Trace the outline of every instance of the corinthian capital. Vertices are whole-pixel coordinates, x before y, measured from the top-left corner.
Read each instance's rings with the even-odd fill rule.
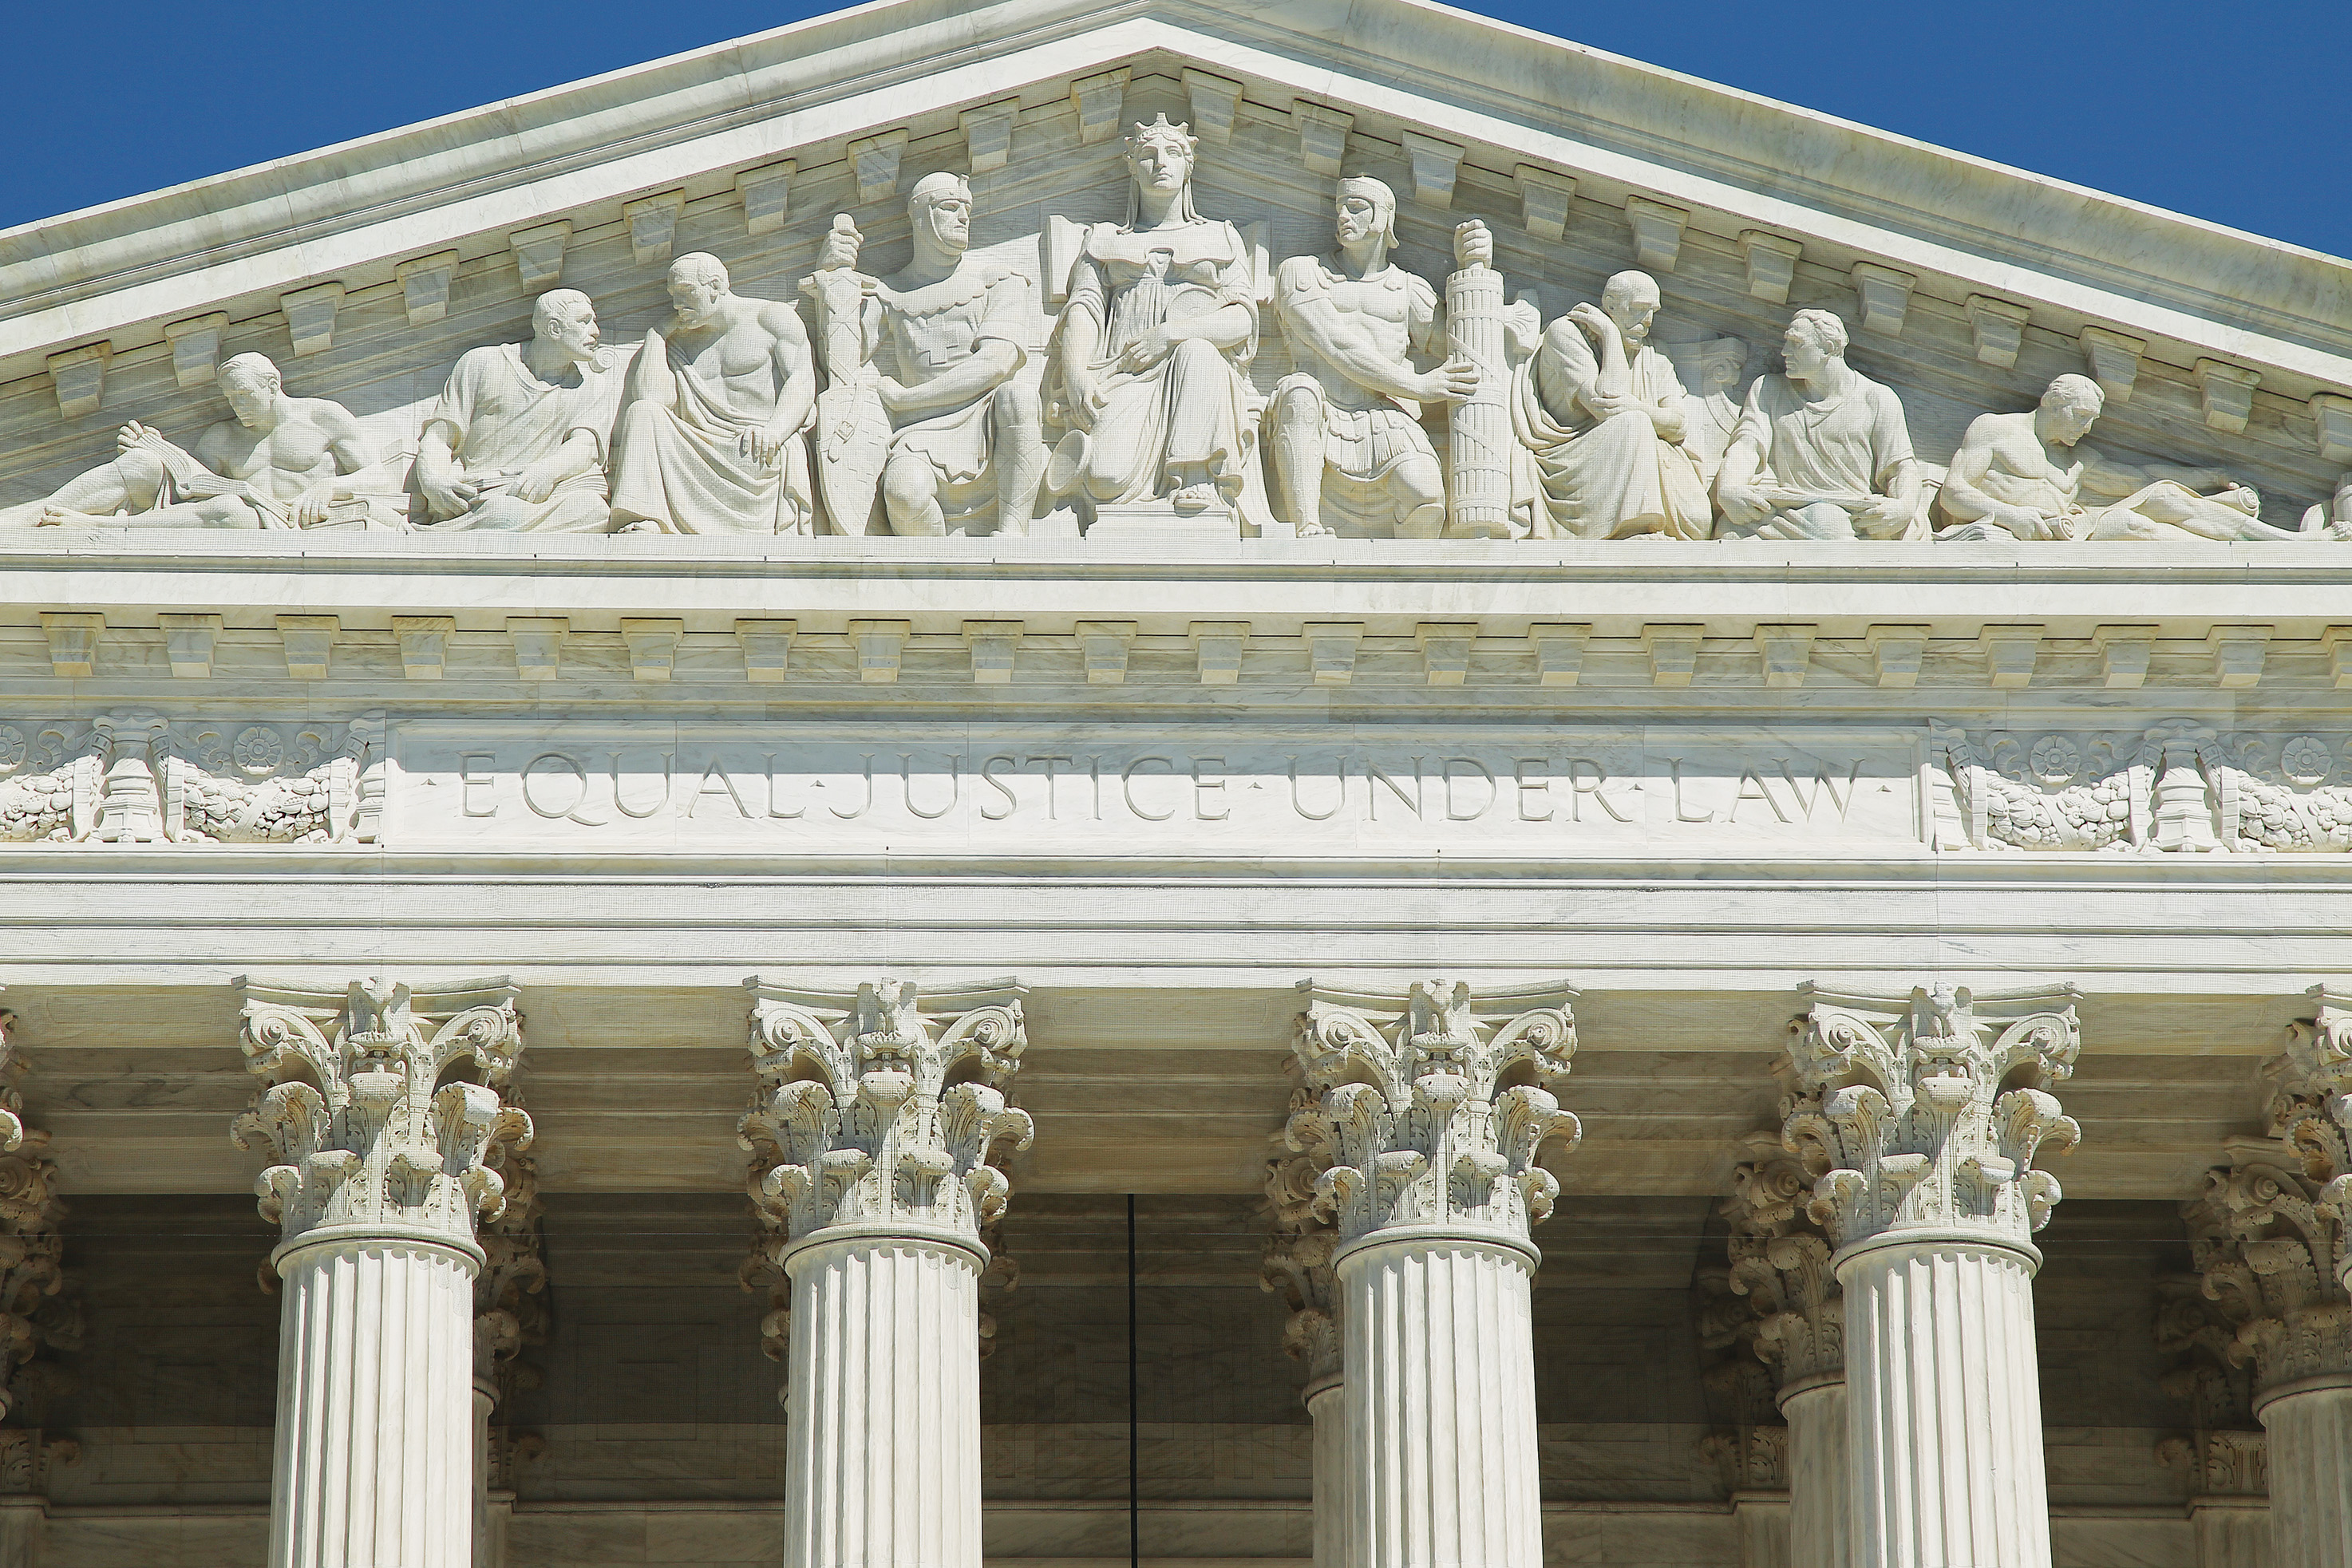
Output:
[[[1309,1398],[1341,1375],[1344,1344],[1342,1301],[1332,1263],[1339,1238],[1334,1227],[1314,1213],[1314,1186],[1321,1173],[1310,1154],[1292,1152],[1268,1161],[1265,1186],[1275,1222],[1262,1254],[1261,1289],[1282,1296],[1290,1311],[1283,1341],[1286,1353],[1307,1366]],[[1293,1093],[1293,1115],[1304,1110],[1311,1098],[1303,1090]]]
[[[749,1191],[766,1223],[794,1241],[830,1226],[869,1225],[946,1233],[978,1249],[982,1228],[1003,1212],[1011,1194],[1006,1178],[990,1161],[1000,1144],[1025,1149],[1034,1131],[1027,1114],[1008,1105],[1005,1092],[1026,1043],[1021,988],[1008,981],[923,996],[912,983],[887,979],[862,985],[853,993],[821,992],[766,984],[754,977],[750,1050],[758,1082],[751,1108],[739,1123],[739,1143],[754,1156]]]
[[[2022,1247],[2062,1197],[2056,1179],[2032,1167],[2038,1150],[2074,1145],[2081,1131],[2045,1087],[2068,1078],[2080,1046],[2071,986],[1977,994],[1965,988],[1915,988],[1908,997],[1836,993],[1802,987],[1809,1007],[1791,1025],[1790,1064],[1801,1089],[1782,1128],[1785,1145],[1821,1171],[1808,1211],[1841,1249],[1896,1229],[1958,1230]]]
[[[2288,1025],[2284,1053],[2269,1066],[2277,1085],[2268,1110],[2272,1133],[2285,1142],[2303,1176],[2318,1184],[2321,1202],[2335,1230],[2336,1249],[2332,1262],[2340,1290],[2352,1290],[2352,1249],[2347,1249],[2347,1222],[2352,1222],[2352,1010],[2336,1005],[2340,998],[2323,986],[2310,990],[2312,1016]]]
[[[355,981],[341,992],[240,978],[235,983],[242,1008],[242,1046],[249,1070],[266,1085],[231,1131],[236,1147],[265,1150],[272,1162],[256,1183],[262,1216],[278,1221],[288,1242],[321,1229],[422,1233],[474,1246],[476,1216],[497,1218],[505,1204],[500,1150],[529,1145],[530,1118],[500,1099],[522,1049],[513,987],[503,977],[421,989],[386,980]]]
[[[1316,1215],[1335,1222],[1342,1246],[1380,1229],[1406,1226],[1466,1227],[1524,1240],[1531,1223],[1548,1218],[1559,1184],[1536,1160],[1540,1146],[1557,1137],[1573,1146],[1581,1134],[1576,1116],[1560,1109],[1552,1090],[1567,1078],[1577,1040],[1569,1009],[1575,993],[1565,986],[1518,988],[1477,999],[1457,980],[1418,980],[1401,997],[1339,991],[1307,981],[1293,1048],[1313,1101],[1293,1113],[1285,1133],[1286,1145],[1319,1166],[1311,1206]]]
[[[15,1015],[0,1009],[0,1415],[38,1422],[40,1396],[71,1387],[71,1376],[54,1362],[34,1362],[41,1349],[79,1349],[83,1324],[79,1304],[59,1295],[65,1283],[57,1166],[42,1156],[50,1134],[24,1123],[25,1104],[18,1086],[27,1065],[10,1040]]]
[[[2231,1166],[2210,1172],[2204,1194],[2182,1207],[2203,1294],[2231,1334],[2221,1350],[2230,1364],[2252,1364],[2257,1407],[2263,1390],[2312,1376],[2352,1373],[2352,1310],[2335,1267],[2344,1245],[2342,1216],[2290,1148],[2275,1139],[2234,1140]]]
[[[1733,1173],[1733,1194],[1719,1207],[1729,1226],[1727,1290],[1744,1300],[1753,1325],[1741,1334],[1784,1389],[1842,1375],[1843,1365],[1843,1302],[1832,1261],[1832,1246],[1808,1213],[1816,1174],[1785,1153],[1739,1166]]]

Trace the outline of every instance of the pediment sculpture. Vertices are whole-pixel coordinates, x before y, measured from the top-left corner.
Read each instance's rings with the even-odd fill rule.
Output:
[[[1819,306],[1794,308],[1769,373],[1752,375],[1750,343],[1664,311],[1657,277],[1631,269],[1547,322],[1530,288],[1496,270],[1495,234],[1477,217],[1454,223],[1451,272],[1433,279],[1400,260],[1397,193],[1383,180],[1350,173],[1333,184],[1331,249],[1268,262],[1261,237],[1195,203],[1202,141],[1163,113],[1124,136],[1125,213],[1119,221],[1067,223],[1066,297],[1037,351],[1038,280],[1003,248],[974,250],[975,191],[951,170],[923,174],[907,197],[910,252],[895,272],[867,272],[856,214],[837,214],[793,301],[740,294],[718,256],[696,251],[667,264],[668,311],[633,350],[606,343],[588,294],[557,287],[536,297],[529,339],[467,349],[393,451],[340,401],[290,392],[276,363],[251,351],[224,361],[213,381],[229,413],[184,448],[136,419],[119,427],[113,455],[40,498],[0,509],[0,529],[45,527],[795,536],[1322,537],[1414,539],[2342,542],[2352,538],[2352,476],[2292,528],[2264,521],[2256,488],[2214,466],[2125,462],[2085,443],[2108,398],[2093,378],[2061,374],[2032,410],[1976,414],[1946,470],[1917,454],[1901,394],[1849,362],[1849,322]]]

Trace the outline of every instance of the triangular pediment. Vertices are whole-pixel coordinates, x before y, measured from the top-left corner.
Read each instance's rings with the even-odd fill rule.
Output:
[[[221,415],[211,365],[246,350],[278,360],[293,391],[343,402],[386,450],[400,446],[462,350],[521,334],[532,296],[556,280],[591,294],[615,345],[633,343],[663,310],[662,264],[690,248],[718,254],[744,294],[793,299],[835,213],[854,214],[880,268],[905,254],[907,188],[932,169],[973,172],[979,244],[1040,282],[1039,346],[1056,307],[1052,219],[1117,218],[1124,198],[1117,131],[1161,111],[1202,131],[1201,205],[1240,225],[1273,260],[1325,247],[1334,172],[1375,173],[1398,190],[1404,265],[1442,281],[1451,225],[1472,215],[1495,225],[1504,273],[1552,319],[1625,267],[1644,265],[1664,285],[1663,339],[1746,338],[1759,369],[1792,308],[1824,306],[1854,326],[1853,362],[1902,393],[1922,455],[1942,461],[1976,413],[2022,407],[2055,373],[2095,373],[2112,395],[2102,442],[2122,455],[2231,466],[2273,492],[2273,520],[2327,494],[2351,453],[2352,323],[2352,267],[2332,258],[2077,189],[1413,0],[957,5],[897,0],[0,235],[0,504],[29,498],[101,455],[125,417],[187,434]],[[1262,386],[1288,368],[1277,340],[1255,367]]]

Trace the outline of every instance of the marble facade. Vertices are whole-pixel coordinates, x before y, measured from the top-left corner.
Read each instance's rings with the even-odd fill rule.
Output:
[[[0,1568],[661,1564],[1722,1568],[2352,1568],[2351,1048],[2352,266],[1921,147],[1410,0],[890,2],[446,120],[0,235]]]

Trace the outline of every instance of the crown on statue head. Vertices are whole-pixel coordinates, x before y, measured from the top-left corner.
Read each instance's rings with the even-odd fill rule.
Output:
[[[1135,121],[1133,133],[1125,139],[1125,144],[1130,152],[1155,142],[1174,144],[1190,156],[1196,151],[1197,140],[1190,133],[1189,123],[1171,123],[1162,110],[1150,126]]]

